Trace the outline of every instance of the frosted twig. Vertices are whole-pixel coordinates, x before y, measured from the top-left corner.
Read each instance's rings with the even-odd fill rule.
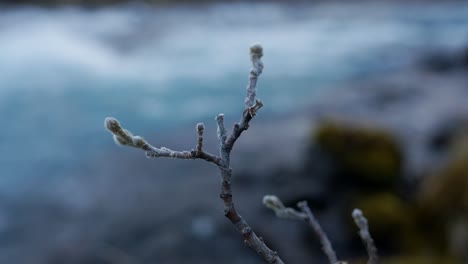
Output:
[[[122,128],[118,120],[111,117],[105,118],[105,126],[113,135],[114,141],[118,144],[124,146],[128,146],[138,148],[146,151],[146,156],[150,158],[165,157],[181,159],[203,159],[209,162],[211,162],[219,166],[221,163],[221,159],[214,155],[204,151],[203,150],[199,151],[191,150],[193,151],[175,151],[165,147],[157,148],[148,143],[146,140],[139,136],[133,136],[131,132],[127,130]],[[200,143],[200,132],[198,131],[199,139]]]
[[[197,151],[199,153],[203,152],[202,151],[203,145],[203,137],[204,129],[204,124],[202,123],[198,123],[196,128],[198,133]]]
[[[235,123],[231,133],[228,138],[224,123],[224,114],[219,114],[216,118],[220,157],[208,153],[203,151],[203,137],[204,127],[201,123],[197,125],[198,140],[196,150],[188,151],[174,151],[164,147],[158,148],[152,146],[142,138],[138,136],[134,136],[128,131],[122,128],[117,120],[113,118],[106,118],[105,124],[106,128],[114,134],[114,139],[117,144],[134,147],[145,150],[148,157],[169,157],[183,159],[204,159],[217,165],[220,169],[222,180],[221,192],[220,197],[223,201],[225,215],[243,236],[245,244],[255,250],[267,263],[276,264],[285,264],[276,252],[270,249],[261,238],[257,236],[250,226],[238,213],[234,206],[231,186],[232,170],[230,167],[230,153],[236,141],[244,131],[249,128],[249,123],[263,105],[260,100],[255,99],[256,93],[256,84],[259,76],[262,72],[263,68],[263,64],[260,59],[263,54],[263,49],[258,43],[250,47],[250,53],[252,65],[250,72],[249,83],[247,87],[247,96],[245,100],[246,106],[239,122]]]
[[[260,44],[255,44],[251,46],[250,51],[251,61],[253,66],[250,71],[249,82],[248,86],[247,87],[247,96],[245,99],[246,108],[250,108],[254,106],[255,102],[256,92],[256,85],[258,78],[258,77],[262,72],[264,67],[261,58],[263,55],[263,50]]]
[[[368,264],[376,264],[378,263],[378,259],[377,248],[376,248],[373,240],[370,234],[368,226],[368,222],[367,220],[360,209],[354,209],[352,213],[352,216],[355,222],[359,229],[359,234],[362,240],[366,247],[369,257]]]
[[[294,209],[289,207],[285,207],[281,200],[277,197],[273,195],[266,195],[263,199],[263,204],[268,208],[272,209],[275,213],[277,217],[282,218],[289,219],[302,220],[307,221],[317,235],[322,245],[322,249],[328,258],[330,263],[330,264],[334,264],[339,263],[337,257],[327,236],[316,219],[308,206],[306,201],[300,201],[297,205],[302,211],[298,211]]]
[[[316,219],[308,206],[306,201],[301,201],[296,205],[302,210],[300,212],[292,208],[286,207],[279,198],[273,195],[266,195],[263,199],[263,204],[274,211],[277,217],[282,218],[300,220],[304,220],[308,222],[318,236],[322,245],[322,249],[329,259],[330,264],[348,264],[344,261],[338,261],[337,257],[327,236]],[[359,234],[365,245],[369,256],[368,264],[377,264],[378,262],[377,248],[375,246],[369,231],[367,220],[360,209],[354,209],[352,216],[359,229]]]
[[[277,197],[273,195],[266,195],[263,199],[263,204],[268,208],[272,209],[275,213],[278,218],[290,219],[299,220],[306,220],[307,216],[306,214],[298,211],[292,208],[286,207],[284,205],[281,200]]]
[[[231,134],[227,138],[227,133],[224,124],[224,115],[220,114],[216,116],[220,156],[223,164],[220,168],[222,178],[222,182],[220,198],[223,199],[225,215],[233,224],[239,232],[243,235],[245,244],[253,249],[269,263],[283,264],[284,263],[275,251],[271,250],[264,242],[252,229],[248,224],[236,210],[233,201],[231,184],[232,170],[230,167],[230,153],[236,141],[244,131],[249,128],[249,123],[258,111],[263,105],[260,100],[255,100],[256,90],[256,82],[263,69],[263,65],[260,60],[263,53],[262,47],[257,44],[251,47],[250,52],[253,67],[250,72],[251,73],[247,90],[246,107],[243,112],[240,121],[234,124]],[[257,103],[251,104],[254,100]]]
[[[297,204],[297,205],[301,210],[301,211],[307,215],[307,219],[306,220],[313,229],[317,235],[322,245],[322,248],[324,252],[327,256],[331,264],[336,264],[334,263],[338,262],[336,254],[332,247],[331,243],[328,238],[326,234],[323,230],[311,211],[306,201],[302,201]]]

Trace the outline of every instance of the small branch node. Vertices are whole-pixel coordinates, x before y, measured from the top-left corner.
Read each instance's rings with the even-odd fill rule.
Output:
[[[255,43],[251,45],[250,50],[250,55],[253,61],[253,57],[256,56],[259,58],[261,58],[263,55],[263,48],[260,43]]]
[[[256,116],[257,111],[262,107],[263,107],[263,102],[258,99],[256,99],[256,103],[251,107],[249,109],[249,113],[252,118]]]
[[[249,226],[246,227],[241,230],[243,231],[241,231],[245,238],[246,237],[247,237],[251,234],[252,230]]]

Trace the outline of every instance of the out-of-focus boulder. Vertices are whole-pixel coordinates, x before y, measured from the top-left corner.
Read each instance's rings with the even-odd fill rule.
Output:
[[[416,216],[410,204],[403,200],[395,194],[388,192],[384,192],[358,197],[353,204],[353,208],[360,208],[363,212],[368,220],[373,238],[378,242],[378,247],[382,250],[398,252],[409,252],[416,250],[421,244],[421,238],[417,229],[415,228],[416,224]]]
[[[317,129],[313,135],[313,138],[320,148],[334,160],[334,164],[340,172],[340,174],[351,175],[356,179],[365,183],[378,186],[384,186],[393,185],[397,180],[401,172],[402,164],[402,153],[400,147],[394,137],[388,133],[380,129],[368,126],[360,126],[334,122],[323,122]]]
[[[418,201],[421,211],[425,213],[426,218],[431,219],[432,225],[441,229],[443,243],[448,251],[448,253],[466,261],[468,260],[468,161],[468,131],[463,129],[453,141],[450,157],[444,166],[423,181],[418,197]]]

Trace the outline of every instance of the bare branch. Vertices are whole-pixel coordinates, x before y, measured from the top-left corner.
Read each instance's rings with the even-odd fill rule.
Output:
[[[198,133],[197,151],[198,153],[202,152],[203,144],[203,136],[204,130],[205,128],[203,123],[198,123],[196,128]]]
[[[105,126],[114,136],[114,141],[118,144],[124,146],[128,146],[138,148],[146,151],[146,156],[150,158],[167,157],[171,158],[184,159],[203,159],[207,161],[211,162],[219,166],[221,163],[221,159],[215,155],[202,151],[175,151],[165,147],[157,148],[148,143],[146,140],[139,136],[133,136],[131,132],[127,130],[122,128],[118,120],[111,117],[105,118]]]
[[[219,114],[216,118],[220,157],[208,153],[203,151],[203,139],[204,125],[200,123],[197,127],[198,138],[196,151],[174,151],[164,147],[158,148],[152,146],[142,138],[138,136],[134,136],[128,131],[122,128],[119,122],[113,118],[106,118],[105,125],[108,130],[114,135],[114,139],[118,144],[138,148],[146,151],[147,157],[169,157],[183,159],[204,159],[215,164],[219,167],[222,178],[222,182],[220,198],[223,200],[225,216],[231,221],[239,232],[243,235],[244,243],[256,251],[267,263],[284,264],[276,252],[270,249],[264,242],[262,238],[257,236],[245,220],[239,215],[234,206],[231,186],[232,170],[230,167],[230,153],[236,141],[244,130],[248,129],[249,123],[263,105],[260,100],[255,99],[256,93],[256,84],[259,76],[262,72],[263,68],[263,64],[260,59],[263,54],[263,49],[258,43],[250,47],[250,53],[252,64],[252,68],[250,71],[249,83],[247,87],[247,96],[245,100],[246,106],[242,114],[240,121],[234,125],[231,135],[227,138],[227,132],[224,125],[224,114]]]
[[[249,82],[248,86],[247,87],[247,96],[245,99],[246,108],[250,108],[254,106],[256,94],[256,85],[258,78],[258,77],[262,72],[264,67],[261,58],[263,55],[263,49],[261,45],[259,44],[255,44],[251,46],[250,51],[251,61],[253,66],[250,71]]]
[[[355,222],[359,229],[359,234],[362,240],[366,247],[369,257],[368,264],[376,264],[378,263],[378,259],[377,248],[376,248],[373,240],[370,234],[368,226],[368,222],[367,220],[360,209],[354,209],[352,213],[352,216]]]
[[[322,249],[328,258],[330,264],[342,263],[343,262],[338,262],[337,257],[327,236],[316,219],[308,206],[306,201],[300,201],[297,205],[301,210],[301,212],[289,207],[285,207],[281,200],[277,197],[273,195],[266,195],[263,199],[263,204],[268,208],[272,209],[275,213],[277,217],[281,218],[307,221],[317,235],[322,245]]]
[[[223,199],[225,215],[233,224],[239,232],[243,235],[245,244],[255,250],[258,254],[262,256],[267,263],[283,264],[284,263],[275,251],[271,250],[264,242],[252,229],[237,211],[234,205],[231,185],[232,171],[230,167],[230,154],[235,142],[239,137],[243,131],[247,130],[250,122],[255,114],[263,105],[258,99],[254,106],[253,102],[256,94],[256,82],[263,69],[263,65],[260,60],[263,53],[261,46],[257,44],[251,47],[251,58],[253,66],[250,72],[249,84],[247,90],[246,107],[242,114],[241,119],[238,123],[234,124],[233,130],[228,139],[226,136],[226,130],[224,124],[224,114],[219,114],[216,118],[218,129],[219,150],[223,166],[220,167],[222,182],[220,198]]]
[[[275,213],[278,218],[290,219],[299,220],[305,220],[307,219],[307,215],[292,208],[286,207],[284,205],[281,200],[277,197],[273,195],[266,195],[263,199],[263,204],[268,208],[272,209]]]
[[[258,78],[263,71],[263,64],[261,58],[263,55],[263,47],[259,44],[255,44],[250,47],[250,52],[252,67],[250,71],[249,82],[247,88],[247,95],[245,99],[245,103],[246,107],[239,122],[235,124],[229,137],[226,141],[226,148],[229,153],[232,149],[235,142],[239,137],[241,133],[249,128],[249,123],[256,114],[259,109],[264,105],[260,100],[256,99],[256,86]]]
[[[322,245],[322,248],[324,252],[327,256],[331,264],[336,264],[334,263],[338,262],[336,254],[333,249],[331,243],[328,238],[326,234],[321,227],[319,223],[314,216],[308,205],[306,201],[302,201],[297,204],[297,205],[301,210],[301,211],[307,215],[307,219],[306,220],[313,229],[319,238],[320,241]]]

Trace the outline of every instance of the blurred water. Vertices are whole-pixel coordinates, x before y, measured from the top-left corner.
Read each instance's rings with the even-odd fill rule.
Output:
[[[66,176],[67,171],[78,169],[100,150],[111,147],[110,137],[102,125],[105,116],[116,116],[133,130],[142,133],[157,129],[161,133],[177,125],[209,120],[217,113],[238,114],[242,108],[249,67],[248,48],[252,42],[262,42],[265,49],[265,70],[259,83],[259,96],[265,103],[264,114],[271,115],[313,102],[315,95],[342,82],[403,69],[412,63],[417,56],[433,49],[457,49],[468,43],[468,3],[441,3],[402,5],[385,3],[366,5],[324,4],[313,6],[292,6],[269,4],[250,4],[246,3],[193,7],[150,8],[143,6],[125,6],[94,10],[67,8],[50,10],[28,7],[0,10],[0,118],[4,127],[0,131],[0,186],[9,186],[8,182],[53,175]]]

